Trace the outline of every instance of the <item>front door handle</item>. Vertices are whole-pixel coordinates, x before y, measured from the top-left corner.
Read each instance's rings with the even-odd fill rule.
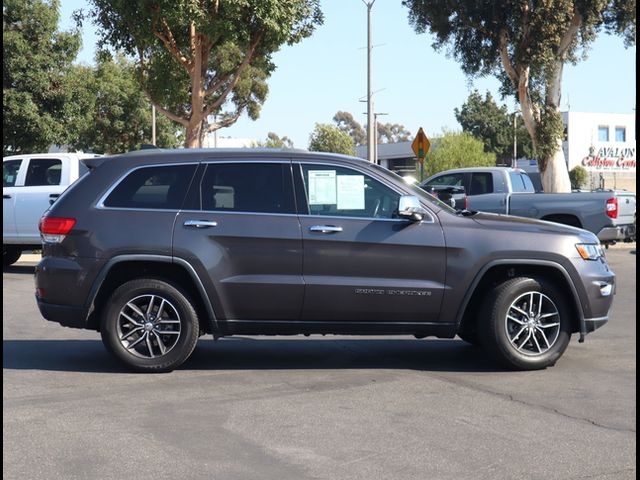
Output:
[[[327,225],[316,225],[318,226],[313,226],[308,229],[312,232],[322,233],[327,234],[338,233],[343,231],[343,228],[339,226]]]
[[[184,227],[206,228],[216,227],[218,225],[216,221],[196,220],[188,220],[183,223]]]
[[[3,199],[10,199],[12,198],[11,195],[3,194]]]

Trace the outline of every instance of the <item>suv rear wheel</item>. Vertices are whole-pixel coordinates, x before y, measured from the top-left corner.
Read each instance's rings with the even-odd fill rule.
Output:
[[[128,281],[115,290],[109,299],[101,323],[101,334],[103,342],[109,351],[135,371],[146,372],[168,372],[178,367],[190,356],[194,349],[199,335],[199,325],[197,315],[186,294],[174,286],[162,280],[150,278]]]
[[[542,279],[519,277],[507,281],[497,286],[486,301],[480,323],[485,323],[479,332],[482,343],[488,351],[509,368],[520,370],[529,370],[542,369],[555,364],[569,344],[571,333],[571,322],[570,311],[563,296],[552,282]]]

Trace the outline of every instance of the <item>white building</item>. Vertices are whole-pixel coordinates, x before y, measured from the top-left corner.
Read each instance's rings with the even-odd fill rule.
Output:
[[[565,126],[565,141],[562,143],[569,170],[579,165],[588,170],[591,175],[592,186],[600,186],[610,188],[625,188],[635,191],[636,155],[635,120],[635,114],[595,113],[589,113],[568,111],[562,113]]]
[[[218,135],[217,138],[213,131],[204,137],[202,147],[205,148],[251,148],[256,144],[256,140],[249,138],[241,138],[225,137]]]

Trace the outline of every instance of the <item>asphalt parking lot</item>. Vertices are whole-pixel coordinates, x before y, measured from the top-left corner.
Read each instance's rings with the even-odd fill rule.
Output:
[[[636,473],[636,246],[608,250],[607,257],[619,280],[611,322],[579,344],[575,335],[564,357],[550,370],[534,372],[508,372],[487,360],[482,351],[457,340],[417,340],[410,337],[321,337],[229,338],[215,342],[203,336],[192,358],[175,373],[156,375],[129,374],[107,354],[96,332],[67,329],[41,319],[33,298],[33,263],[23,261],[3,273],[3,479],[19,479],[328,479],[632,479]]]

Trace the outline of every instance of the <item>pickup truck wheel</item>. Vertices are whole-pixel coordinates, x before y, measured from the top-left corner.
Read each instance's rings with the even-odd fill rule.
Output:
[[[8,246],[3,245],[3,267],[9,266],[15,263],[19,259],[22,254],[22,250],[16,247]]]
[[[509,368],[519,370],[531,370],[542,369],[554,365],[564,352],[569,343],[571,334],[570,311],[563,296],[553,283],[543,279],[519,277],[505,282],[495,288],[485,303],[483,319],[484,325],[479,332],[482,343],[488,351]]]
[[[149,278],[132,280],[125,283],[115,290],[108,301],[101,322],[101,337],[107,349],[133,370],[141,372],[168,372],[182,364],[193,352],[199,336],[199,325],[197,315],[187,296],[176,287],[162,280]]]

